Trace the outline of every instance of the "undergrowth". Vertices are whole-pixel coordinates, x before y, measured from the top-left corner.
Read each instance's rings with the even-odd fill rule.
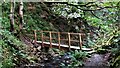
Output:
[[[26,45],[24,44],[18,39],[9,32],[10,31],[4,30],[0,30],[0,37],[1,35],[2,39],[0,39],[0,46],[1,50],[0,54],[0,58],[2,58],[1,62],[2,61],[2,63],[0,65],[0,67],[5,68],[12,68],[16,66],[18,66],[16,65],[23,63],[20,61],[24,61],[18,58],[22,58],[26,59],[26,55],[27,56],[25,52],[26,48],[25,50],[26,46],[25,48]]]

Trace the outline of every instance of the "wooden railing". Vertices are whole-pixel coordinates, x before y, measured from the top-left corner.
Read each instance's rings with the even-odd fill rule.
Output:
[[[49,39],[50,44],[50,48],[52,48],[52,42],[53,40],[57,40],[58,42],[59,49],[62,47],[60,46],[61,44],[62,39],[64,41],[68,41],[69,51],[71,46],[71,41],[74,42],[80,43],[79,44],[80,49],[82,49],[82,35],[86,35],[82,33],[75,33],[65,32],[61,32],[47,31],[39,31],[41,33],[41,37],[42,45],[44,48],[44,43],[46,39]],[[37,39],[37,33],[38,31],[34,30],[34,43],[36,44],[38,40]],[[71,35],[79,36],[78,37],[79,39],[78,40],[74,39],[76,40],[71,39]],[[67,35],[67,38],[61,38],[61,35],[64,35],[62,34]],[[57,38],[53,38],[52,35],[53,34],[57,34]],[[48,33],[49,33],[49,36],[46,36],[43,34]]]

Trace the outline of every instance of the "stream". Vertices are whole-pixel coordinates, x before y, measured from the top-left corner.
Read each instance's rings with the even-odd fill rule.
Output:
[[[36,56],[37,58],[36,63],[31,63],[28,65],[24,65],[19,68],[42,68],[40,67],[49,68],[60,68],[62,63],[63,65],[64,63],[64,67],[65,66],[71,65],[69,64],[73,62],[72,57],[71,55],[65,53],[64,55],[54,54],[56,53],[53,52],[49,53],[42,52],[39,48],[40,47],[34,48],[36,47],[33,47],[29,49],[32,49],[32,51],[31,50],[28,52],[33,52],[35,54],[30,54]],[[92,67],[97,68],[109,68],[110,64],[109,64],[108,60],[110,56],[110,53],[102,54],[93,53],[89,58],[85,58],[83,61],[83,68],[94,68]],[[41,51],[37,51],[37,49],[39,50]],[[48,52],[50,52],[49,50]],[[55,53],[53,54],[51,53]]]
[[[66,67],[72,62],[72,58],[71,60],[72,56],[70,55],[66,55],[68,54],[56,56],[52,56],[49,54],[50,55],[45,55],[47,56],[43,58],[41,62],[40,60],[40,62],[26,67],[25,65],[25,68],[42,68],[40,67],[49,68],[60,68],[66,66]],[[83,64],[83,68],[109,68],[108,57],[109,59],[109,53],[107,54],[92,54],[91,57],[88,58],[84,60]],[[61,63],[65,65],[63,66],[61,66]]]

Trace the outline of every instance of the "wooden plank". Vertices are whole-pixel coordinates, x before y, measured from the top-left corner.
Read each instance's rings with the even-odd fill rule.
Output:
[[[59,32],[51,31],[43,31],[45,32],[49,32],[57,34]]]
[[[49,33],[51,31],[41,31],[44,32],[48,32]]]
[[[51,37],[49,37],[43,36],[44,40],[45,39],[51,39],[49,38]],[[51,38],[53,41],[54,40],[58,40],[58,38]],[[42,38],[42,37],[41,36],[41,38]]]
[[[68,39],[67,39],[61,39],[59,40],[68,41]]]
[[[45,31],[37,30],[35,31],[44,32],[48,32],[49,33],[50,32],[58,34],[57,33],[59,32],[52,31]],[[69,33],[67,32],[60,32],[62,34],[67,34]],[[72,33],[69,32],[71,34],[79,35],[78,34],[80,33],[74,33],[70,32]],[[81,35],[85,35],[85,33],[81,33]],[[33,31],[35,30],[30,30]],[[89,34],[88,32],[87,34]],[[25,29],[24,28],[24,30],[25,30]]]
[[[78,46],[70,46],[71,50],[72,49],[76,49],[79,50],[81,48]],[[83,51],[91,51],[93,49],[89,48],[82,48]],[[61,44],[60,47],[69,48],[69,46],[67,45],[65,45]],[[54,46],[59,46],[59,44],[55,43],[51,43],[53,47]],[[50,42],[43,42],[44,44],[49,45],[50,45]],[[42,41],[35,41],[38,43],[42,43]]]
[[[79,40],[71,40],[69,41],[75,42],[79,42]]]
[[[58,38],[52,38],[52,40],[58,40]]]
[[[84,35],[84,33],[69,33],[72,35],[80,35],[78,34]]]
[[[44,36],[41,38],[48,39],[49,39],[49,37]]]
[[[61,44],[60,47],[64,47],[69,48],[69,47],[70,46],[66,45]],[[71,46],[71,48],[76,49],[81,49],[79,47],[75,46]],[[55,43],[51,43],[53,46],[59,46],[59,44]],[[50,45],[50,43],[51,42],[44,42],[44,44]],[[37,41],[37,43],[42,43],[42,41]]]

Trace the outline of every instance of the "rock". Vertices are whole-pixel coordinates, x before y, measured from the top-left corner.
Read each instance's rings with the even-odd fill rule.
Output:
[[[59,62],[60,60],[61,59],[57,59],[55,60]]]
[[[49,58],[44,58],[45,61],[49,60],[47,59]]]
[[[59,54],[54,54],[54,57],[59,56]]]
[[[37,49],[35,48],[33,48],[33,52],[37,52]]]
[[[61,59],[63,57],[59,55],[58,58]]]
[[[38,46],[37,49],[39,51],[41,51],[41,46]]]
[[[32,52],[32,55],[36,55],[36,52]]]
[[[64,63],[66,63],[66,61],[64,60],[61,61]]]
[[[55,60],[59,58],[56,56],[57,57],[53,57],[52,60]]]
[[[70,61],[66,61],[67,64],[70,64]]]
[[[53,60],[52,64],[55,65],[57,65],[61,63],[61,60],[60,59],[57,59]]]
[[[53,65],[52,65],[48,63],[45,65],[45,68],[53,68]]]
[[[35,47],[34,46],[30,46],[31,49]]]
[[[55,53],[52,49],[49,49],[48,53],[52,55],[56,54]]]
[[[37,52],[36,56],[37,54],[38,56],[41,55],[41,52]]]
[[[40,64],[40,66],[44,67],[45,65],[44,64]]]
[[[107,61],[108,60],[111,54],[112,53],[107,53],[106,55],[105,53],[104,60]]]
[[[56,61],[53,61],[52,63],[53,65],[56,64]]]
[[[64,60],[70,60],[72,58],[68,55],[66,55],[62,57]]]
[[[39,61],[42,59],[38,58],[38,62]]]

